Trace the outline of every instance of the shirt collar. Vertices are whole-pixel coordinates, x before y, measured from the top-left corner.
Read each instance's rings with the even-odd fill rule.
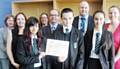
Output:
[[[72,28],[72,25],[68,27],[64,26],[63,27],[63,32],[66,33],[66,29],[68,29],[68,33],[70,33]]]
[[[101,36],[102,34],[102,30],[96,31],[98,30],[94,29],[94,33],[100,33]]]
[[[53,27],[54,25],[55,29],[56,29],[56,28],[58,24],[59,23],[53,23],[55,24],[50,23],[50,27]]]
[[[37,40],[37,35],[31,35],[32,40],[34,38],[36,38]]]
[[[87,19],[89,15],[85,15],[85,19]],[[80,20],[82,16],[79,16],[79,18]]]

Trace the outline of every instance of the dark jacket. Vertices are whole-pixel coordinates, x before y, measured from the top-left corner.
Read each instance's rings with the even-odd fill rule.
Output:
[[[54,33],[60,30],[62,26],[59,24],[58,23],[56,30],[55,31],[51,31],[51,29],[50,25],[46,26],[42,28],[42,36],[46,38],[54,39],[55,37],[54,38]]]
[[[114,46],[112,33],[108,31],[103,29],[103,30],[101,38],[100,47],[99,53],[98,56],[99,54],[99,58],[102,68],[103,69],[114,69]],[[87,69],[87,62],[89,58],[92,48],[92,41],[93,35],[93,31],[89,31],[88,33],[87,31],[85,38],[84,36],[85,46],[85,64],[84,67],[85,65]]]
[[[49,67],[46,69],[83,69],[84,55],[84,44],[82,32],[80,32],[75,28],[73,27],[68,38],[69,44],[69,51],[67,60],[64,61],[66,62],[61,63],[63,62],[59,62],[57,57],[49,56],[47,58],[47,65],[45,65]],[[65,34],[63,33],[63,29],[61,26],[61,29],[57,30],[54,34],[54,39],[59,40],[67,40],[65,38]]]
[[[87,30],[84,36],[84,43],[87,44],[88,44],[85,39],[86,37],[86,33],[93,30],[94,26],[93,18],[90,14],[88,17],[88,23]],[[79,16],[76,16],[75,19],[74,17],[73,26],[78,29],[79,21]],[[85,55],[87,55],[87,50],[86,52],[85,50]],[[86,63],[84,63],[84,69],[86,67],[85,64]],[[86,62],[88,62],[86,60],[84,62],[85,62]],[[87,41],[89,41],[88,38]],[[85,56],[83,57],[86,59],[85,57]],[[86,48],[84,49],[86,50]]]
[[[39,51],[38,54],[34,55],[32,54],[30,50],[31,48],[30,46],[29,48],[27,44],[31,45],[26,41],[26,39],[23,35],[22,37],[18,37],[18,41],[16,49],[16,59],[17,63],[21,64],[20,65],[20,69],[46,69],[44,65],[45,63],[44,58],[42,58],[42,62],[41,60],[42,66],[40,67],[34,68],[34,63],[38,63],[39,61]],[[39,48],[38,46],[37,48]]]
[[[87,31],[91,31],[94,27],[93,17],[89,15],[88,18],[88,24]],[[77,16],[74,18],[73,25],[74,27],[78,29],[79,21],[79,16]]]

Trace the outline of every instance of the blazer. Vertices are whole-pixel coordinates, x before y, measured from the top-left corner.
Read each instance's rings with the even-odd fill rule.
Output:
[[[87,31],[88,32],[93,30],[94,26],[93,18],[90,14],[88,17],[88,23],[87,30],[84,36],[84,42],[86,45],[85,41],[86,43],[85,39]],[[79,16],[77,16],[74,18],[73,25],[74,27],[78,29],[79,21]],[[82,68],[85,68],[86,67],[84,63],[84,67]],[[87,54],[85,51],[85,56]],[[83,62],[88,62],[86,60]],[[86,51],[86,48],[85,49]],[[86,58],[85,57],[85,59],[86,59]]]
[[[88,22],[87,31],[85,32],[92,30],[94,27],[94,23],[93,25],[94,21],[93,23],[93,18],[90,14],[88,17]],[[78,29],[79,21],[79,16],[77,16],[74,18],[73,25],[74,27]]]
[[[42,64],[42,66],[40,66],[42,67],[34,68],[34,63],[38,63],[39,61],[39,53],[36,55],[32,55],[32,53],[30,51],[31,48],[27,48],[29,47],[25,44],[29,44],[30,43],[26,43],[26,41],[24,37],[25,36],[20,36],[19,35],[18,40],[17,46],[15,51],[16,51],[15,55],[16,53],[16,62],[20,64],[20,69],[46,69],[44,65],[45,63],[43,62],[45,62],[43,57],[41,62]]]
[[[99,52],[98,56],[99,54],[99,58],[102,68],[103,69],[114,69],[114,46],[112,33],[104,29],[103,29],[100,43],[100,48]],[[85,61],[84,65],[85,69],[87,69],[87,62],[89,58],[92,48],[92,43],[93,31],[89,31],[88,33],[87,31],[85,38],[84,36],[85,46]]]
[[[57,27],[55,31],[51,31],[50,23],[49,25],[42,28],[42,37],[54,39],[55,37],[54,38],[54,34],[57,30],[58,32],[62,26],[59,24],[58,23]]]
[[[8,33],[7,28],[8,27],[3,27],[5,28],[0,28],[0,58],[8,58],[7,55],[6,50],[7,38]]]
[[[71,34],[70,33],[69,47],[69,51],[67,60],[64,61],[66,62],[62,62],[64,63],[59,62],[57,57],[51,57],[47,58],[47,66],[46,64],[47,68],[48,69],[83,69],[84,55],[84,44],[82,32],[79,32],[76,28],[72,27]],[[60,28],[58,32],[57,30],[54,34],[54,39],[59,40],[65,40],[65,34],[63,33],[63,29],[61,26],[61,30]],[[45,44],[44,46],[46,46]],[[51,59],[53,60],[50,60]]]

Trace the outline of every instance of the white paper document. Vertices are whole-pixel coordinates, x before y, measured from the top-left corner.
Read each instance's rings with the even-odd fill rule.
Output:
[[[68,56],[69,45],[69,41],[57,40],[51,39],[47,39],[46,51],[46,55],[59,56]]]

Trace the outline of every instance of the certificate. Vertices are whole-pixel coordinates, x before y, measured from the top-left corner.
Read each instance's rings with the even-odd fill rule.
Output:
[[[56,56],[60,57],[58,56],[68,56],[69,45],[69,41],[58,40],[52,39],[47,39],[46,51],[46,55]]]

